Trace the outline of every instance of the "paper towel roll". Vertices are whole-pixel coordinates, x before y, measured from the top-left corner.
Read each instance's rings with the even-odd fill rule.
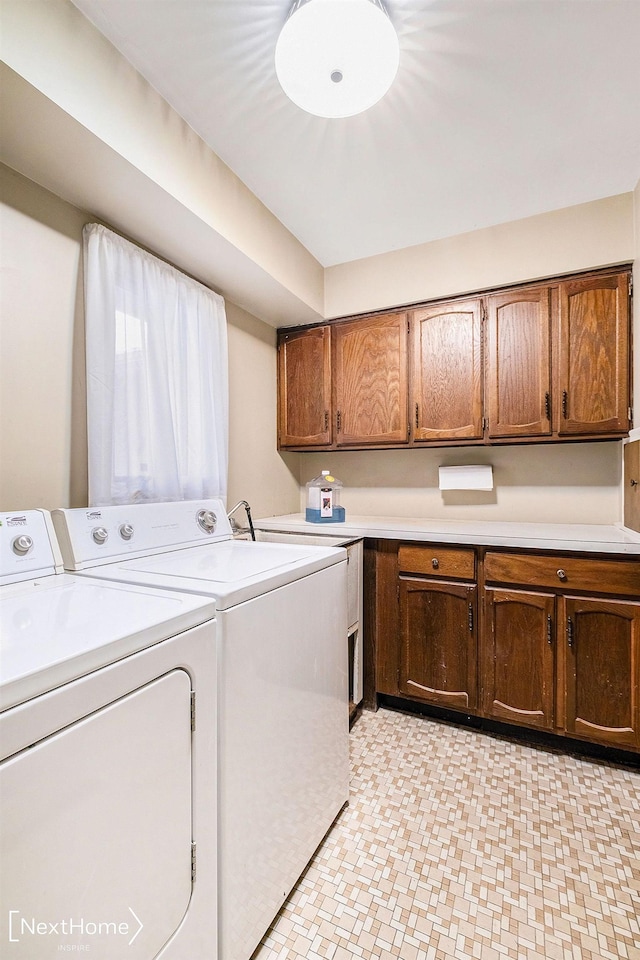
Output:
[[[461,466],[439,466],[439,490],[481,490],[488,491],[493,489],[492,465],[465,465]]]

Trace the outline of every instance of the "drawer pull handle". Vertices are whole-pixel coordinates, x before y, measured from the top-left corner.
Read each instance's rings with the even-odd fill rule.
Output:
[[[572,619],[568,617],[567,622],[566,630],[567,634],[567,640],[569,647],[573,647],[574,639],[574,627]]]
[[[557,570],[557,575],[560,580],[564,582],[564,581],[568,580],[567,575],[565,570],[561,568]]]
[[[431,562],[432,564],[433,569],[438,569],[439,567],[439,561],[437,558],[433,558]]]
[[[553,621],[551,615],[547,615],[547,643],[552,646],[553,638]]]

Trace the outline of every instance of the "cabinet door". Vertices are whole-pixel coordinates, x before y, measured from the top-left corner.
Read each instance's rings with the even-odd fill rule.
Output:
[[[620,273],[607,276],[567,281],[559,284],[560,331],[558,401],[560,406],[558,424],[559,434],[627,433],[629,428],[629,273]]]
[[[413,353],[410,409],[413,422],[413,436],[416,441],[481,439],[483,435],[482,410],[482,315],[480,298],[468,301],[437,305],[414,311],[412,315],[412,332]]]
[[[551,433],[551,404],[550,289],[545,287],[524,291],[515,291],[491,297],[487,301],[488,346],[486,412],[489,423],[488,432],[489,437],[543,436]]]
[[[401,579],[400,586],[401,654],[400,663],[399,692],[445,707],[467,710],[475,708],[477,686],[476,587],[457,583],[407,579]]]
[[[624,445],[624,525],[640,533],[640,439]]]
[[[281,447],[327,445],[331,443],[331,419],[330,412],[331,376],[330,327],[326,325],[280,336],[278,358],[279,442]]]
[[[567,597],[562,599],[565,664],[565,727],[567,732],[592,740],[622,747],[640,748],[640,720],[638,700],[638,690],[640,683],[640,603]]]
[[[539,728],[552,730],[554,721],[555,629],[554,619],[555,601],[554,595],[496,589],[487,589],[485,594],[486,606],[486,620],[483,653],[483,710],[486,715],[493,718]]]
[[[406,443],[408,439],[407,398],[407,315],[402,313],[336,324],[333,329],[335,386],[336,440],[338,446],[365,444]]]

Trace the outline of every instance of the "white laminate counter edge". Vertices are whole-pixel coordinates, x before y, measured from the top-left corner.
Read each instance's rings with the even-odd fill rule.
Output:
[[[640,557],[640,534],[620,525],[528,523],[489,521],[438,520],[394,517],[351,516],[343,523],[307,523],[301,513],[274,517],[262,518],[253,523],[257,529],[319,535],[340,535],[358,538],[389,539],[444,543],[533,549],[543,551],[572,551],[621,554]]]

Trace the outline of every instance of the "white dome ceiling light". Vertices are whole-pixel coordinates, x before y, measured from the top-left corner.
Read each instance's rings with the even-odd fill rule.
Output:
[[[295,0],[277,42],[275,56],[276,73],[284,92],[297,106],[314,115],[329,118],[343,118],[363,112],[381,99],[389,89],[396,75],[399,62],[399,47],[397,34],[380,0]]]

